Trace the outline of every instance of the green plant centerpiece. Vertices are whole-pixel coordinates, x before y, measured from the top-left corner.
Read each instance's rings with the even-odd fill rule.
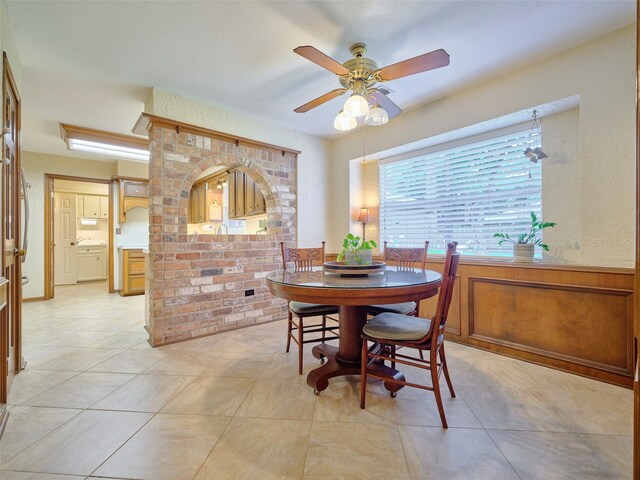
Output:
[[[556,226],[556,222],[542,222],[533,211],[530,212],[531,218],[531,226],[528,232],[522,233],[513,237],[506,233],[495,233],[493,236],[501,239],[497,243],[502,246],[505,242],[513,244],[514,252],[514,262],[533,262],[534,248],[537,245],[546,251],[550,251],[548,245],[544,244],[540,235],[543,229]]]
[[[344,240],[342,250],[336,259],[340,262],[343,261],[346,265],[372,265],[372,249],[378,246],[374,240],[365,241],[358,236],[349,233]]]

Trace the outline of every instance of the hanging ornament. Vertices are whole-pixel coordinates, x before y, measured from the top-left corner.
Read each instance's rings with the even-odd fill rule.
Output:
[[[537,147],[533,148],[533,149],[529,147],[524,150],[524,154],[531,162],[536,163],[540,160],[547,158],[547,155],[543,152],[541,147]],[[540,146],[542,142],[542,136],[541,126],[539,121],[537,117],[537,110],[534,109],[532,113],[533,121],[532,127],[529,134],[529,139],[533,144],[533,138],[540,135]]]

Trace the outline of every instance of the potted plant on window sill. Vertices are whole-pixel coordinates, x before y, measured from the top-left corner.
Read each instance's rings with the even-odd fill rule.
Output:
[[[339,262],[343,261],[347,265],[372,265],[372,249],[377,246],[376,242],[372,240],[367,241],[361,240],[361,238],[350,233],[349,233],[343,241],[343,248],[337,258]]]
[[[530,212],[532,224],[529,231],[521,234],[514,238],[505,233],[495,233],[494,237],[500,238],[498,244],[501,245],[506,242],[513,243],[513,250],[514,262],[523,263],[533,262],[534,253],[534,249],[536,245],[540,246],[544,251],[549,251],[548,245],[544,244],[539,236],[543,229],[556,226],[556,222],[544,222],[538,219],[534,212]]]

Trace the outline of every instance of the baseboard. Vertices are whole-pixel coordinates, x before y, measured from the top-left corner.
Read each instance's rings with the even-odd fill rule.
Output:
[[[43,296],[39,297],[22,298],[22,303],[28,303],[32,302],[45,301],[45,297]]]

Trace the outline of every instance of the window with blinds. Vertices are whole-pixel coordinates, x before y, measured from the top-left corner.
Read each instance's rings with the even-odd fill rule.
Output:
[[[512,256],[512,246],[505,244],[501,247],[493,236],[495,232],[507,233],[512,236],[530,230],[530,211],[541,214],[541,164],[530,162],[523,152],[526,148],[540,146],[536,136],[531,138],[527,129],[467,143],[459,141],[456,147],[433,151],[400,160],[382,160],[379,167],[380,189],[380,228],[381,240],[394,247],[419,247],[429,239],[429,253],[444,253],[446,242],[458,241],[458,249],[462,254],[484,256]]]

